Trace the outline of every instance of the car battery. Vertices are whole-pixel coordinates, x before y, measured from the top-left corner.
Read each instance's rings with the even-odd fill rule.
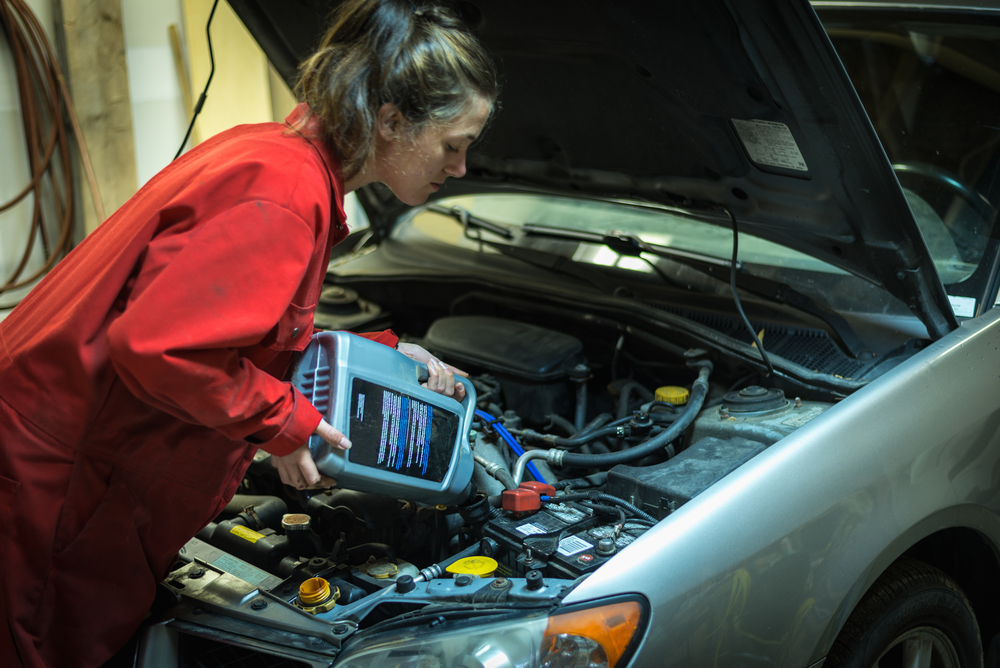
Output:
[[[590,508],[574,502],[549,503],[537,512],[525,517],[499,517],[488,523],[484,530],[484,536],[498,543],[500,550],[492,557],[499,562],[498,573],[508,577],[523,577],[529,570],[540,570],[548,576],[573,579],[596,569],[635,539],[635,535],[622,531],[605,518],[596,516]]]

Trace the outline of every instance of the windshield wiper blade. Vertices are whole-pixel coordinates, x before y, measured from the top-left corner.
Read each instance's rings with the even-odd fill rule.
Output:
[[[459,206],[447,207],[435,204],[428,204],[423,209],[432,211],[453,217],[463,225],[466,229],[475,227],[486,230],[506,239],[512,239],[514,236],[510,229],[499,224],[474,216],[467,210]]]
[[[683,264],[718,280],[727,280],[732,261],[698,253],[667,248],[647,243],[632,235],[625,233],[604,234],[550,227],[526,223],[521,229],[527,234],[567,239],[604,245],[621,255],[636,256],[646,253]],[[780,302],[814,316],[827,323],[845,348],[857,358],[868,350],[849,323],[837,313],[819,305],[813,299],[782,282],[745,273],[742,263],[736,262],[736,277],[737,287],[771,300]],[[726,277],[719,276],[719,268],[725,268]]]
[[[521,229],[525,235],[530,235],[569,239],[603,245],[623,255],[637,257],[644,252],[668,259],[677,259],[680,263],[689,260],[726,268],[730,268],[730,260],[695,252],[654,246],[630,234],[619,232],[605,234],[551,227],[526,222]],[[737,262],[737,270],[742,269],[742,263]]]

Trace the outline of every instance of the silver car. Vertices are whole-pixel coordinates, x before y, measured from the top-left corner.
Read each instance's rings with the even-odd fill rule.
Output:
[[[1000,311],[996,310],[1000,243],[1000,12],[978,5],[730,0],[647,2],[464,0],[455,4],[495,55],[504,73],[503,105],[470,158],[469,174],[422,207],[407,208],[376,186],[359,193],[370,223],[336,249],[316,321],[324,329],[362,332],[390,327],[469,373],[475,401],[440,407],[471,418],[439,455],[449,494],[429,492],[410,480],[309,494],[283,488],[262,452],[230,507],[185,547],[134,649],[138,666],[468,667],[777,666],[997,666],[1000,639]],[[288,81],[320,30],[330,3],[230,0],[244,22]]]

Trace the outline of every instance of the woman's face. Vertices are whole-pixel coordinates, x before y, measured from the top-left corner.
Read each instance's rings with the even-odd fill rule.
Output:
[[[454,122],[444,126],[431,126],[414,138],[406,136],[398,124],[405,123],[398,111],[390,111],[384,122],[380,123],[382,144],[377,151],[378,179],[387,185],[400,200],[409,205],[418,205],[426,201],[430,194],[439,190],[448,177],[461,178],[466,172],[466,154],[469,147],[481,132],[490,112],[490,105],[483,99],[477,97],[468,111]]]

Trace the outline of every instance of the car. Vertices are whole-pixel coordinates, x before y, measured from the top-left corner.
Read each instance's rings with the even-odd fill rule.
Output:
[[[389,328],[470,373],[467,404],[441,398],[440,408],[471,419],[450,432],[439,487],[387,474],[330,491],[298,492],[283,487],[260,452],[232,504],[183,549],[139,638],[136,666],[390,666],[794,666],[996,666],[1000,635],[1000,312],[998,308],[1000,167],[1000,9],[954,3],[723,0],[659,3],[463,0],[454,4],[502,65],[502,105],[469,158],[468,173],[420,206],[406,207],[377,185],[358,193],[370,224],[336,248],[315,322],[320,329],[362,332]],[[320,32],[332,1],[230,0],[243,21],[287,81]]]

